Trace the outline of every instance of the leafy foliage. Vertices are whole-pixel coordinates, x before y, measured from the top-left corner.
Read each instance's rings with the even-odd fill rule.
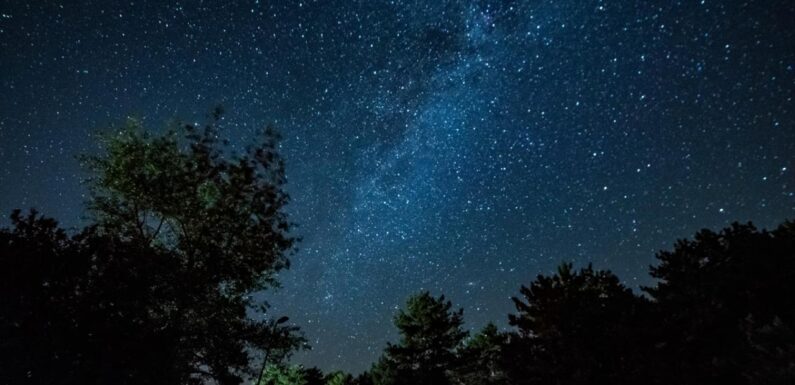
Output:
[[[282,187],[285,182],[284,163],[277,152],[278,134],[270,128],[265,130],[262,141],[242,156],[229,157],[223,141],[219,140],[217,125],[222,111],[216,110],[210,123],[201,128],[191,125],[176,126],[162,135],[151,135],[138,121],[130,120],[119,132],[104,138],[105,153],[100,156],[83,156],[83,161],[95,176],[88,181],[92,192],[89,207],[101,229],[144,244],[167,249],[188,269],[202,278],[222,287],[230,295],[240,295],[275,284],[274,274],[288,265],[286,251],[290,251],[296,240],[288,235],[290,225],[283,210],[289,199]]]
[[[326,377],[325,385],[352,385],[354,382],[354,378],[350,374],[339,371],[328,374]]]
[[[303,368],[296,366],[286,366],[271,364],[265,368],[262,378],[255,385],[308,385]]]
[[[278,134],[266,129],[262,141],[242,156],[234,156],[217,137],[221,111],[216,109],[209,124],[200,129],[190,125],[178,126],[159,136],[149,133],[135,120],[105,139],[103,153],[82,158],[95,175],[89,181],[92,194],[88,204],[95,223],[71,238],[52,220],[14,212],[13,229],[0,232],[3,304],[0,325],[3,351],[22,350],[30,354],[7,357],[2,378],[38,378],[39,383],[200,383],[237,384],[256,375],[261,363],[279,363],[305,343],[295,326],[286,324],[286,317],[276,321],[264,319],[268,306],[251,294],[276,285],[276,272],[288,266],[288,256],[297,240],[288,234],[291,227],[283,210],[289,199],[283,191],[284,165],[277,151]],[[51,332],[51,337],[36,336],[43,331]]]

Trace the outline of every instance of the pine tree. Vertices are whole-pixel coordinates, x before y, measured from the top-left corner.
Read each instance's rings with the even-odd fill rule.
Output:
[[[489,323],[477,334],[465,342],[462,348],[458,350],[458,362],[453,375],[455,384],[470,385],[507,384],[507,376],[504,370],[505,353],[504,348],[507,343],[508,335],[499,331],[495,324]]]
[[[379,385],[393,384],[430,385],[442,385],[451,383],[447,372],[455,366],[456,357],[455,352],[467,334],[461,327],[463,323],[463,310],[452,311],[452,302],[445,300],[444,296],[434,298],[427,291],[409,298],[405,308],[399,311],[394,321],[402,338],[398,344],[388,344],[385,355],[373,371],[374,382]]]

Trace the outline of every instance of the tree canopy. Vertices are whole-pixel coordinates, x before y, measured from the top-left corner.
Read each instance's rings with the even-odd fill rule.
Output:
[[[283,209],[289,200],[284,190],[284,165],[277,151],[278,135],[271,129],[264,130],[261,141],[242,155],[234,155],[221,139],[217,125],[222,111],[216,110],[206,126],[176,125],[162,134],[153,134],[133,119],[104,138],[102,152],[82,158],[91,171],[89,208],[94,223],[70,237],[54,220],[15,212],[12,217],[13,228],[0,233],[4,309],[0,317],[1,343],[3,352],[24,351],[31,354],[20,356],[8,355],[2,378],[33,378],[39,383],[202,383],[237,384],[257,374],[263,360],[279,362],[304,343],[295,326],[266,318],[267,304],[252,294],[277,285],[276,273],[287,266],[296,239],[289,234],[291,226]],[[36,335],[49,330],[51,337]]]
[[[661,346],[659,357],[674,382],[691,381],[696,378],[703,382],[744,383],[753,378],[782,378],[795,379],[795,341],[792,334],[795,318],[795,298],[788,293],[795,293],[795,223],[785,222],[773,231],[759,230],[751,224],[735,224],[718,232],[705,229],[697,233],[692,240],[678,240],[673,250],[660,252],[657,256],[661,263],[651,268],[651,275],[660,281],[655,287],[643,288],[655,302],[659,322],[657,339]]]
[[[438,385],[450,383],[447,371],[454,367],[456,358],[455,349],[460,345],[467,333],[461,329],[463,322],[463,310],[452,311],[452,303],[443,296],[433,298],[428,291],[408,298],[405,309],[401,309],[395,317],[394,322],[401,336],[399,343],[387,345],[384,357],[380,363],[379,374],[376,384],[433,384]]]
[[[702,230],[691,240],[678,240],[672,250],[657,253],[659,263],[651,268],[651,275],[659,280],[656,286],[643,288],[648,297],[633,292],[613,273],[587,266],[578,270],[570,263],[561,264],[554,274],[540,275],[519,290],[520,296],[512,298],[517,311],[507,319],[515,329],[503,332],[490,324],[470,339],[463,340],[461,313],[450,312],[450,303],[423,293],[409,299],[406,308],[398,313],[395,324],[402,336],[400,344],[387,346],[384,355],[362,379],[377,384],[424,383],[429,380],[434,383],[479,384],[590,384],[599,383],[628,384],[705,384],[789,384],[795,381],[795,335],[793,327],[793,299],[785,294],[795,292],[795,226],[789,221],[771,231],[759,230],[751,224],[735,224],[719,232]],[[444,357],[436,361],[426,357]]]

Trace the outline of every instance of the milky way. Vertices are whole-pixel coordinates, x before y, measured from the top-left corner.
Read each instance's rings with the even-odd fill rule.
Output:
[[[291,202],[289,211],[303,239],[278,293],[263,293],[276,314],[286,314],[306,332],[314,350],[296,355],[297,363],[357,371],[367,368],[394,333],[390,319],[407,296],[422,289],[445,295],[464,308],[468,328],[478,328],[491,319],[503,326],[518,286],[566,261],[612,269],[632,288],[651,283],[646,274],[655,252],[703,227],[720,228],[738,219],[769,227],[795,215],[795,5],[790,1],[470,1],[340,1],[272,2],[266,0],[239,2],[5,2],[0,10],[0,210],[34,207],[72,227],[81,225],[84,176],[72,155],[97,150],[91,135],[130,115],[141,116],[150,127],[161,127],[169,119],[200,120],[216,103],[225,105],[224,133],[239,150],[263,124],[272,123],[283,133]]]

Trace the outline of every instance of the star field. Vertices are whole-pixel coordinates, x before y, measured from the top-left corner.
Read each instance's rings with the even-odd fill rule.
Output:
[[[0,211],[34,207],[72,227],[82,223],[83,173],[73,155],[96,150],[93,133],[134,114],[155,128],[175,118],[200,120],[216,103],[225,105],[225,135],[240,149],[264,123],[273,123],[285,137],[282,145],[292,201],[289,212],[303,240],[278,294],[264,293],[277,314],[286,314],[304,330],[314,349],[296,356],[297,361],[327,369],[364,370],[394,335],[390,318],[409,294],[425,289],[444,294],[464,309],[468,327],[477,328],[491,320],[503,326],[518,286],[568,260],[613,270],[632,287],[650,283],[647,273],[655,252],[703,227],[718,228],[738,219],[768,228],[795,214],[795,5],[790,1],[380,1],[23,2],[13,1],[0,4]]]

